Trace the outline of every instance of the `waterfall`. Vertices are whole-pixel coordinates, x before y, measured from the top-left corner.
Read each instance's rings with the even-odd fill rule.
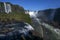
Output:
[[[7,12],[6,5],[5,1],[4,4],[5,12]]]
[[[7,3],[4,2],[4,4],[5,12],[8,13],[12,11],[11,9],[11,5]]]
[[[30,11],[29,14],[31,18],[35,19],[38,23],[40,25],[40,19],[37,18],[37,13],[39,12],[35,11],[37,12],[33,11]],[[36,31],[39,32],[41,37],[43,37],[43,30],[41,26],[38,26],[36,27]],[[40,31],[38,31],[38,30],[39,30]]]
[[[52,34],[47,34],[48,37],[49,37],[49,35],[52,35],[51,38],[53,39],[53,37],[55,37],[56,39],[60,39],[60,29],[57,29],[50,25],[44,22],[41,22],[43,20],[39,19],[37,17],[36,15],[35,12],[29,12],[29,15],[32,17],[39,23],[40,27],[38,26],[34,28],[37,28],[35,29],[37,32],[40,32],[43,38],[44,35],[47,35],[43,33],[43,31],[46,33],[48,33],[48,32],[43,30],[42,28],[45,28],[45,30],[47,29],[50,30],[52,32]],[[56,10],[53,10],[53,12],[51,13],[51,16],[52,18],[51,18],[51,21],[54,18],[54,15]],[[41,25],[43,25],[41,26]],[[38,31],[38,30],[40,30]],[[52,37],[52,36],[54,36]],[[36,23],[37,24],[37,23]],[[37,29],[37,30],[36,30]]]
[[[50,18],[51,22],[53,20],[56,10],[55,9],[51,12]]]

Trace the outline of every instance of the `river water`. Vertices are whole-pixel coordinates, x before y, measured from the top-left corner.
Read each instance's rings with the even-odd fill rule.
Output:
[[[32,22],[36,31],[40,33],[40,36],[44,38],[44,40],[60,40],[60,29],[55,28],[52,26],[46,23],[41,19],[38,19],[37,16],[37,12],[29,12],[30,17],[31,17],[33,22]],[[55,12],[55,11],[54,10],[54,12]],[[53,15],[53,14],[52,13],[52,15]]]

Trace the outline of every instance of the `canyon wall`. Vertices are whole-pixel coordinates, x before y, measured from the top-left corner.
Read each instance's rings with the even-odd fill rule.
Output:
[[[42,10],[38,11],[38,16],[36,17],[41,18],[46,21],[52,21],[59,22],[60,24],[60,18],[59,20],[60,16],[60,8],[55,8],[57,9],[50,9]]]

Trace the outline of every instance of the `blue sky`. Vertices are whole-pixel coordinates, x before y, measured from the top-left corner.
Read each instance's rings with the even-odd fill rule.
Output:
[[[50,8],[59,8],[60,6],[60,0],[0,0],[2,2],[11,2],[12,4],[16,4],[20,5],[24,7],[24,9],[29,10],[42,10]]]

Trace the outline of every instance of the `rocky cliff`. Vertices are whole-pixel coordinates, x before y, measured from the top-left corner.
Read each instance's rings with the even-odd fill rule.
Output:
[[[5,2],[5,5],[6,7],[4,7],[4,2],[0,2],[0,19],[1,21],[7,21],[8,18],[9,20],[13,20],[13,19],[18,21],[24,21],[24,22],[27,22],[31,24],[31,20],[28,14],[25,14],[25,11],[24,11],[25,9],[22,6],[16,5],[9,2]],[[8,14],[5,12],[5,9],[8,11],[9,10],[10,11],[10,8],[11,8],[11,12],[9,12],[9,14]],[[8,4],[10,4],[8,5]],[[6,8],[4,9],[4,8]],[[11,7],[10,7],[11,6]]]
[[[60,16],[60,8],[55,8],[57,9],[50,9],[42,10],[38,11],[38,16],[37,16],[40,20],[40,18],[46,22],[47,22],[56,26],[59,26],[60,24],[60,18],[59,20]]]

